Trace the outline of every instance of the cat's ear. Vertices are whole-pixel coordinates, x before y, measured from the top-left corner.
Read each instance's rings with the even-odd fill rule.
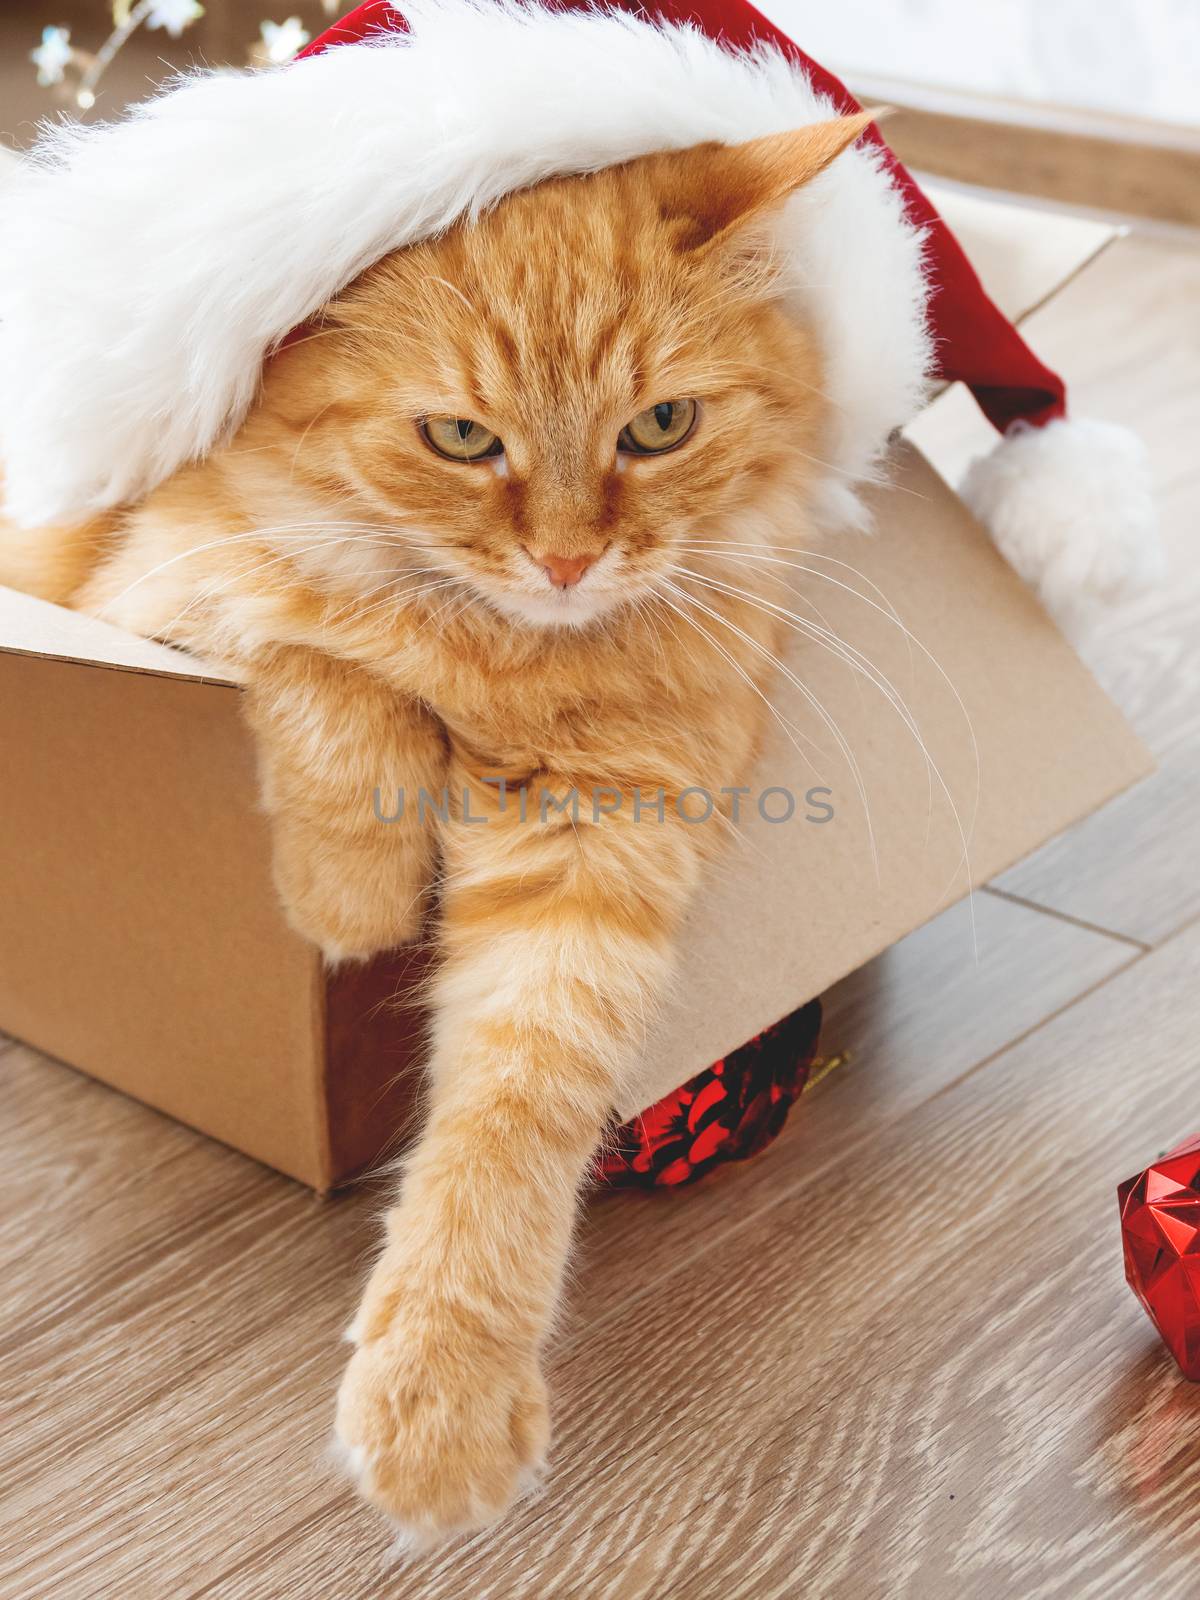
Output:
[[[708,144],[660,157],[666,190],[663,212],[677,226],[679,247],[685,251],[708,250],[739,234],[744,227],[783,204],[793,194],[825,170],[881,113],[862,112],[733,145]]]

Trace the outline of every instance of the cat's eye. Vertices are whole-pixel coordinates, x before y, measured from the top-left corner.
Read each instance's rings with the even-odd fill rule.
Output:
[[[503,444],[497,435],[471,419],[446,416],[432,416],[424,419],[419,425],[423,436],[432,449],[445,458],[461,462],[473,462],[497,456],[503,452]]]
[[[618,448],[632,454],[660,454],[675,448],[689,436],[695,425],[698,413],[697,401],[690,399],[657,403],[635,416],[622,431],[618,440]]]

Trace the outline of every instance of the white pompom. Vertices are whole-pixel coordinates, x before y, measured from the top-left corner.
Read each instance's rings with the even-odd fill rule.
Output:
[[[961,488],[963,499],[988,528],[999,550],[1057,617],[1075,619],[1095,609],[1096,602],[1111,602],[1146,589],[1165,575],[1165,560],[1158,532],[1145,447],[1135,434],[1122,426],[1093,420],[1059,419],[1038,428],[1018,422],[989,454],[971,463]]]

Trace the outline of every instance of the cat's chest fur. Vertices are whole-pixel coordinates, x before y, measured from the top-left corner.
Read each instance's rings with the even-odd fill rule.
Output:
[[[401,693],[426,705],[444,726],[454,756],[475,777],[504,776],[518,783],[537,773],[578,785],[681,788],[739,768],[748,759],[757,735],[757,718],[734,714],[724,674],[713,675],[713,655],[696,650],[688,633],[653,632],[636,612],[598,627],[578,630],[515,631],[477,612],[437,634],[424,626],[395,636],[395,647],[373,664]]]
[[[439,717],[457,751],[470,765],[482,768],[579,770],[612,763],[613,753],[626,743],[630,726],[638,723],[654,743],[666,742],[667,721],[657,716],[659,706],[674,699],[674,686],[639,670],[629,658],[621,629],[515,638],[502,626],[492,629],[477,620],[434,637],[418,629],[383,666],[384,673],[404,693],[423,702]]]

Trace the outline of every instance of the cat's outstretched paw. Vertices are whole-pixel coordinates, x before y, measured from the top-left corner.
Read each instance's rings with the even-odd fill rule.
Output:
[[[360,1344],[347,1368],[338,1397],[336,1432],[341,1458],[362,1496],[389,1516],[404,1547],[417,1551],[492,1523],[538,1481],[550,1437],[545,1386],[533,1353],[521,1358],[495,1340],[453,1323],[439,1329],[409,1327],[402,1316],[381,1334]]]

